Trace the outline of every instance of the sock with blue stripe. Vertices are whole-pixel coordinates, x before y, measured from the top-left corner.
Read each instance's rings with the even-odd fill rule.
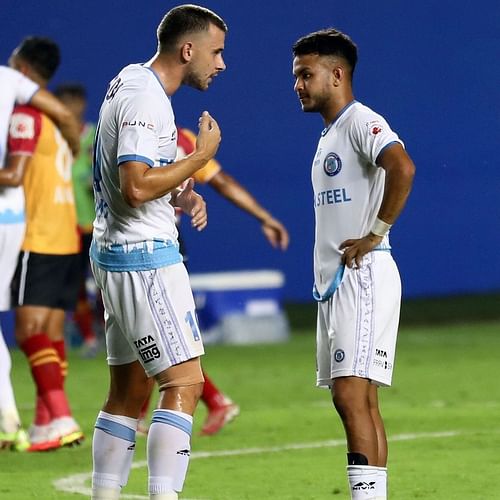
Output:
[[[190,454],[190,441],[193,419],[191,415],[178,411],[162,409],[153,410],[152,422],[147,439],[147,457],[149,472],[149,492],[152,498],[162,498],[162,494],[169,494],[182,491],[187,471]]]
[[[95,426],[92,446],[93,460],[92,491],[92,500],[98,500],[108,498],[118,498],[122,487],[126,485],[134,456],[137,419],[118,415],[114,415],[101,411],[98,416]],[[112,496],[116,492],[116,497]]]

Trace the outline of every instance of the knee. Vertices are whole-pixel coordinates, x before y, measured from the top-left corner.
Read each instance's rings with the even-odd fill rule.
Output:
[[[20,345],[30,337],[45,331],[45,322],[36,316],[32,318],[24,318],[20,320],[16,318],[15,335],[16,342]]]
[[[345,388],[332,391],[332,401],[336,410],[343,420],[349,419],[353,416],[362,414],[368,410],[368,403],[365,398],[358,394]]]
[[[332,391],[332,402],[339,415],[343,418],[349,413],[350,403],[348,399],[343,392],[339,391]]]
[[[172,386],[161,390],[160,395],[159,407],[165,409],[170,409],[193,415],[203,390],[203,383],[195,383],[195,384],[184,386]]]

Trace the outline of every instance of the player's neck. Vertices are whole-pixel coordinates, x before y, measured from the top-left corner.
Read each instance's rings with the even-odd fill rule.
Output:
[[[354,96],[351,90],[342,94],[332,99],[321,113],[326,127],[327,126],[334,121],[343,110],[349,104],[354,100]]]
[[[148,66],[156,73],[162,84],[168,96],[172,96],[182,84],[182,70],[165,55],[157,53],[145,64]]]

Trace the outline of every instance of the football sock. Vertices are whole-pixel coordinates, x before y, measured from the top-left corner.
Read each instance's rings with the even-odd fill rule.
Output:
[[[61,373],[64,382],[68,372],[68,364],[67,360],[65,347],[65,343],[64,339],[62,340],[58,340],[56,341],[52,340],[52,345],[56,352],[59,358]]]
[[[376,500],[387,500],[387,467],[377,467],[377,475],[376,496]]]
[[[97,489],[92,488],[91,500],[118,500],[120,496],[120,490],[108,488],[95,488]]]
[[[11,362],[10,354],[4,340],[0,325],[0,432],[13,433],[17,431],[20,425],[20,417],[16,406],[13,389],[10,378]]]
[[[203,373],[205,380],[202,394],[200,399],[204,402],[209,409],[214,409],[219,407],[224,406],[228,403],[227,399],[221,391],[216,387],[204,371]]]
[[[51,415],[49,409],[40,395],[37,395],[35,411],[35,416],[34,421],[35,425],[47,425],[52,421]]]
[[[137,424],[137,419],[124,416],[113,415],[100,410],[95,426],[92,446],[93,462],[92,487],[92,499],[97,500],[118,498],[122,487],[126,485],[131,467],[135,449],[135,439]],[[115,494],[117,496],[103,496]]]
[[[348,479],[351,496],[351,500],[376,500],[377,485],[378,467],[363,465],[347,465],[347,471]]]
[[[20,346],[27,357],[30,365],[33,378],[37,388],[37,393],[42,399],[49,411],[52,419],[71,415],[71,413],[67,399],[63,389],[63,380],[61,375],[60,360],[58,355],[47,335],[43,333],[40,333],[27,338]]]
[[[149,491],[151,498],[160,499],[177,498],[174,496],[160,496],[182,491],[190,456],[190,441],[193,420],[192,416],[178,411],[162,409],[153,410],[152,422],[147,439],[147,457],[149,472]]]
[[[93,313],[91,308],[87,300],[79,300],[77,306],[75,313],[73,314],[73,318],[84,341],[88,342],[92,342],[96,340],[96,335],[93,326]]]

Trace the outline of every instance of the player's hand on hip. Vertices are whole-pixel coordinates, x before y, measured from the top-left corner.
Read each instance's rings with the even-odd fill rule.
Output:
[[[279,248],[282,250],[287,250],[289,243],[289,235],[287,230],[282,223],[272,217],[270,217],[262,222],[262,230],[265,236],[271,245],[275,248]]]
[[[208,225],[206,204],[202,196],[197,193],[193,190],[194,184],[194,179],[190,178],[186,183],[182,191],[177,196],[176,201],[176,205],[180,208],[187,214],[191,216],[191,225],[200,232],[202,230]]]
[[[199,130],[196,142],[196,151],[202,154],[209,160],[215,156],[221,140],[221,131],[215,119],[206,111],[204,111],[199,120]]]
[[[344,250],[342,258],[342,262],[349,268],[360,268],[363,257],[372,250],[384,239],[371,233],[364,237],[359,239],[348,239],[341,243],[340,250]]]

